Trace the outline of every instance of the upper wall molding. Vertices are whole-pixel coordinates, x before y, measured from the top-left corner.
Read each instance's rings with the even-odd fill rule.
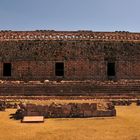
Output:
[[[110,41],[140,41],[140,33],[134,33],[122,31],[110,32],[100,32],[86,31],[82,30],[78,31],[63,31],[45,30],[27,31],[13,31],[7,30],[9,31],[2,31],[1,29],[0,34],[0,41],[22,40],[93,40]]]

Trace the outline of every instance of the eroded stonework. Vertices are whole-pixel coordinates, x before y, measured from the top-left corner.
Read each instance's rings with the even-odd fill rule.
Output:
[[[34,80],[59,80],[57,79],[66,80],[102,80],[102,81],[111,79],[115,80],[126,79],[140,79],[140,33],[118,32],[103,32],[81,31],[70,32],[66,31],[65,32],[55,31],[21,31],[17,32],[13,31],[1,31],[0,34],[0,79],[5,80],[28,80],[26,81]],[[63,66],[59,69],[56,68],[56,63],[61,63]],[[6,65],[7,63],[9,64],[9,70]],[[58,75],[55,73],[62,71]],[[7,75],[7,70],[9,72]]]
[[[73,118],[94,117],[109,117],[116,116],[116,110],[113,104],[109,102],[103,102],[105,101],[99,102],[95,102],[95,101],[88,103],[89,102],[81,103],[75,101],[66,103],[65,104],[61,102],[61,103],[58,104],[53,102],[53,103],[47,105],[43,105],[27,104],[22,104],[20,105],[20,109],[18,110],[17,111],[15,115],[16,118],[21,118],[21,119],[25,116],[43,116],[46,118]]]

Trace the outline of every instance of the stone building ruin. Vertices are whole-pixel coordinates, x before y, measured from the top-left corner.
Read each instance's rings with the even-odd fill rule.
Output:
[[[140,81],[140,33],[120,32],[103,32],[81,31],[67,31],[39,30],[37,31],[0,31],[0,80],[13,81],[43,81],[47,80],[52,81],[82,81],[101,81],[101,82],[113,80],[113,81],[130,80]],[[1,94],[3,87],[1,87]]]

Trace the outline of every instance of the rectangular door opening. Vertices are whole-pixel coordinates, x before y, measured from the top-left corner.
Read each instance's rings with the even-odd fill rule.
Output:
[[[115,68],[115,63],[113,62],[108,62],[107,67],[107,76],[110,77],[115,77],[116,73]]]
[[[11,76],[11,63],[4,63],[3,66],[3,76]]]
[[[55,76],[64,76],[64,63],[62,62],[56,62],[55,65]]]

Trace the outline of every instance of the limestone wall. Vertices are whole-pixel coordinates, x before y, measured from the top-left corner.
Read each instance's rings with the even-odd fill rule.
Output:
[[[44,79],[55,80],[59,79],[68,80],[108,80],[107,69],[107,63],[112,61],[115,65],[115,69],[116,73],[114,78],[115,80],[126,79],[140,79],[140,37],[139,33],[118,32],[110,33],[78,32],[61,32],[49,31],[23,32],[10,32],[0,32],[0,79],[13,80],[11,79],[20,80],[46,80]],[[55,62],[60,62],[64,63],[64,76],[58,78],[55,74]],[[11,63],[12,66],[11,71],[11,76],[9,77],[3,76],[3,63]]]

